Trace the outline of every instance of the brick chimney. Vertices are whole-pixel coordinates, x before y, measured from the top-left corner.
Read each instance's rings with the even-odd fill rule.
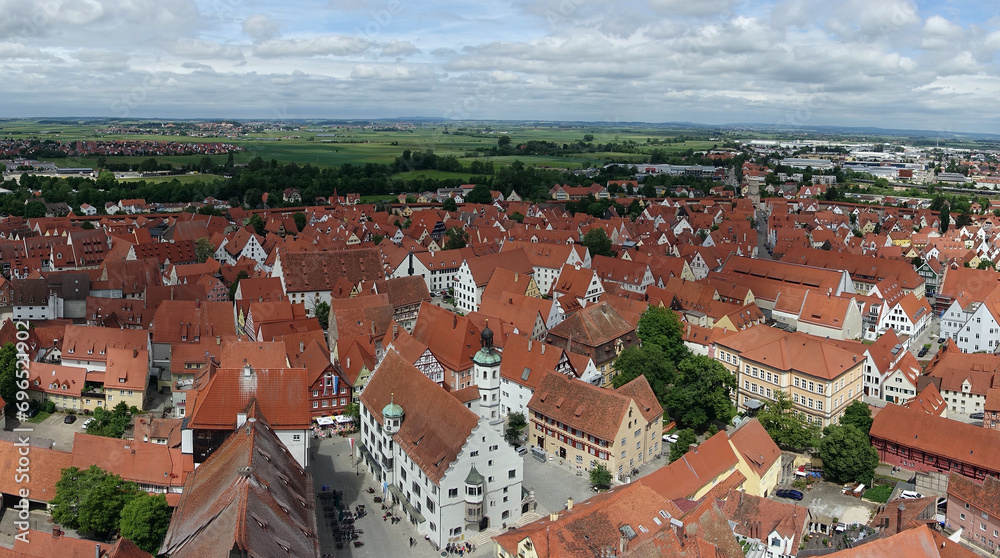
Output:
[[[903,518],[903,514],[906,509],[904,504],[901,502],[897,508],[897,515],[896,534],[900,533],[902,530]]]
[[[62,535],[61,529],[61,525],[59,524],[53,524],[52,526],[52,530],[51,532],[52,538],[58,538]]]
[[[573,511],[574,501],[571,497],[567,499],[566,507],[567,511]]]

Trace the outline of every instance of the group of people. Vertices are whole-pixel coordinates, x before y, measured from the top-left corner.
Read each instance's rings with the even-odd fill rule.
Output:
[[[475,546],[468,542],[462,544],[454,543],[450,543],[447,545],[445,550],[450,554],[456,554],[459,556],[464,556],[465,553],[471,553],[475,551]]]

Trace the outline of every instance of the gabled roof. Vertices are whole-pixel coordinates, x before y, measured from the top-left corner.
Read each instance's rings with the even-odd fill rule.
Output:
[[[649,486],[662,496],[671,500],[691,497],[710,482],[737,465],[738,459],[729,443],[725,432],[721,431],[685,454],[678,460],[643,477],[638,481]]]
[[[0,475],[0,492],[7,494],[19,494],[20,489],[28,489],[32,501],[50,502],[56,495],[56,482],[61,478],[61,470],[71,467],[72,453],[34,446],[30,449],[31,472],[25,482],[17,482],[15,474]],[[0,440],[0,470],[11,472],[17,471],[19,459],[23,457],[20,453],[20,448],[12,441]]]
[[[259,556],[292,556],[306,558],[319,558],[319,541],[312,479],[288,451],[260,413],[254,413],[244,426],[238,429],[189,476],[160,550],[174,558],[227,558],[233,549]]]
[[[186,473],[194,469],[192,455],[182,455],[180,448],[172,448],[167,445],[140,442],[135,440],[125,440],[92,435],[76,431],[73,438],[72,466],[82,469],[95,465],[126,480],[145,485],[179,487],[184,483]]]
[[[311,426],[311,418],[307,406],[308,384],[307,371],[300,368],[252,369],[246,374],[245,368],[219,368],[200,392],[195,403],[188,416],[188,429],[231,430],[236,427],[237,415],[246,412],[251,403],[255,403],[263,413],[271,417],[270,421],[273,428],[279,430],[304,430]]]
[[[501,376],[512,382],[519,384],[532,390],[536,389],[547,371],[555,371],[564,355],[563,349],[538,341],[534,341],[523,335],[510,335],[505,344],[500,369]]]
[[[479,350],[480,329],[465,316],[460,316],[436,305],[425,302],[421,306],[412,334],[417,340],[426,345],[440,362],[447,368],[454,371],[468,370],[472,365],[471,357]]]
[[[870,433],[873,438],[877,438],[906,447],[913,448],[992,471],[1000,470],[1000,432],[928,414],[922,411],[896,405],[888,404],[875,416]]]
[[[781,451],[767,432],[756,418],[752,418],[739,426],[729,438],[736,451],[740,453],[749,466],[760,476],[764,475],[781,457]]]
[[[592,347],[596,347],[615,339],[635,332],[635,328],[605,302],[601,302],[582,309],[576,312],[550,330],[549,335],[565,339],[572,339],[576,342]]]
[[[476,414],[393,351],[388,351],[373,373],[361,396],[361,402],[381,425],[383,419],[382,410],[391,400],[403,408],[405,415],[394,439],[399,446],[421,469],[432,482],[439,483],[452,463],[463,449],[479,420]]]

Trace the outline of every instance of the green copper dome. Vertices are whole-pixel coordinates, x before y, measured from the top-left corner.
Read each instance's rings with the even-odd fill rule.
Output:
[[[402,407],[394,402],[391,396],[391,402],[383,408],[382,413],[384,419],[395,419],[402,418],[404,414]]]

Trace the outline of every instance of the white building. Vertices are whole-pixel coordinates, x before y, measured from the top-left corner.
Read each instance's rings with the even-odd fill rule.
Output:
[[[941,336],[953,339],[962,351],[970,353],[984,351],[992,353],[1000,349],[1000,297],[992,293],[982,302],[969,302],[964,298],[958,298],[948,307],[941,320]]]
[[[494,427],[403,359],[399,354],[389,351],[375,370],[361,397],[361,435],[358,450],[369,472],[382,487],[386,500],[395,509],[401,509],[417,531],[442,548],[451,542],[461,542],[488,528],[506,528],[519,518],[522,512],[522,490],[523,460]]]

